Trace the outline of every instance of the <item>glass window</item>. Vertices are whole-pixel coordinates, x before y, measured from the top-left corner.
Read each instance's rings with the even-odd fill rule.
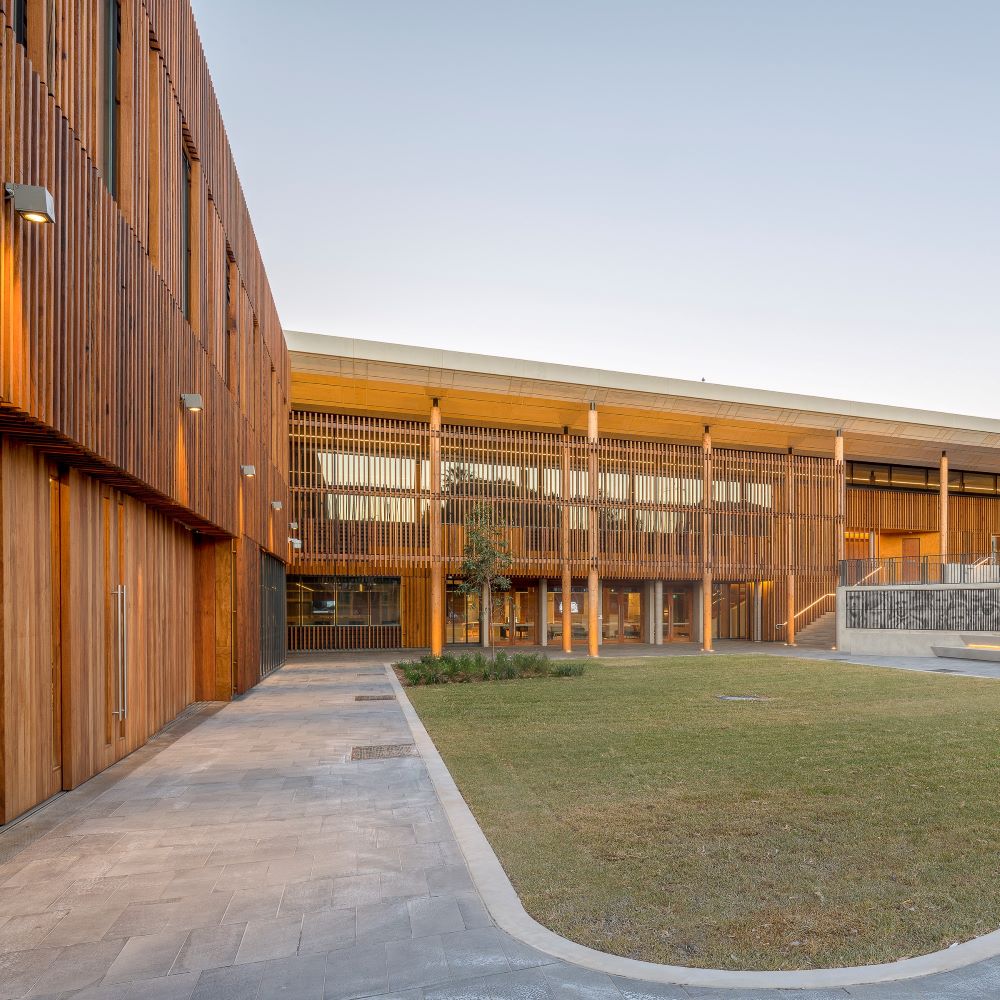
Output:
[[[370,604],[371,624],[375,626],[400,625],[399,587],[398,582],[393,580],[378,580],[371,585]]]
[[[120,0],[105,0],[104,10],[104,174],[107,187],[112,196],[117,197],[118,181],[118,146],[120,99],[119,76],[121,32]]]
[[[336,610],[337,624],[341,626],[367,626],[371,624],[369,610],[369,594],[365,589],[363,582],[342,579],[337,587]]]
[[[870,485],[889,485],[889,467],[884,465],[877,465],[855,462],[852,466],[852,482],[857,484]]]
[[[25,46],[27,45],[27,12],[28,0],[13,0],[13,7],[11,17],[16,42]]]
[[[963,487],[965,491],[983,493],[996,493],[996,478],[992,474],[965,472],[963,475]]]
[[[290,577],[287,582],[287,603],[289,624],[307,626],[398,626],[400,622],[400,582],[398,578],[318,577]]]
[[[926,470],[922,468],[909,467],[903,466],[893,466],[891,469],[891,482],[893,486],[912,487],[917,487],[922,488],[926,487]]]
[[[571,591],[571,635],[573,642],[586,640],[588,632],[588,591],[586,587],[573,587]],[[547,598],[548,608],[547,616],[548,622],[548,637],[550,641],[562,639],[562,624],[563,602],[561,586],[557,586],[548,592]]]

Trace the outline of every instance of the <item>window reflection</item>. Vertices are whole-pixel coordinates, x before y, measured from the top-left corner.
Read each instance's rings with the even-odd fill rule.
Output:
[[[400,578],[378,577],[313,577],[289,576],[287,587],[288,624],[304,626],[318,625],[351,627],[399,626]]]

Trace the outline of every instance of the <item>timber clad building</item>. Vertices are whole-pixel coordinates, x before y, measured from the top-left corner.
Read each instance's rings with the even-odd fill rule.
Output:
[[[195,701],[227,699],[248,690],[294,650],[461,646],[482,642],[477,600],[458,591],[464,523],[475,504],[489,504],[504,521],[514,555],[513,585],[487,625],[491,643],[547,645],[596,653],[601,644],[806,639],[832,611],[838,559],[898,556],[904,576],[927,557],[995,559],[1000,535],[1000,421],[299,334],[281,331],[189,5],[180,0],[0,0],[0,164],[5,194],[0,222],[0,824],[82,782],[136,748]]]
[[[7,821],[56,793],[75,786],[137,747],[195,700],[230,698],[284,660],[284,566],[287,550],[287,353],[190,8],[179,0],[0,0],[0,182],[46,188],[52,195],[55,224],[36,224],[19,214],[14,192],[4,201],[0,224],[0,544],[2,551],[2,719],[0,723],[0,821]]]
[[[475,504],[490,504],[504,522],[514,558],[511,590],[495,607],[488,640],[495,644],[545,644],[591,652],[608,643],[700,642],[710,647],[714,638],[833,642],[832,629],[838,560],[897,559],[904,575],[919,572],[926,556],[961,561],[996,558],[1000,529],[1000,421],[891,407],[287,332],[292,364],[290,483],[301,548],[292,552],[288,572],[289,648],[438,647],[481,642],[478,602],[458,590],[465,518]]]

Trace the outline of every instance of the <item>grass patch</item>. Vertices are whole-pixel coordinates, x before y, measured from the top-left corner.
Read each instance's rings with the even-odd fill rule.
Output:
[[[531,652],[508,652],[500,649],[493,657],[477,651],[457,654],[447,653],[440,656],[426,655],[417,660],[399,662],[394,665],[397,675],[406,686],[416,686],[547,677],[571,677],[583,676],[584,664],[567,661],[551,661],[543,654]]]
[[[414,689],[410,697],[528,909],[543,924],[576,941],[620,955],[680,965],[777,970],[884,962],[941,948],[1000,927],[1000,682],[773,657],[713,656],[588,663],[587,675],[571,685],[545,679],[529,685],[480,685]],[[764,701],[722,701],[718,695],[751,695]]]

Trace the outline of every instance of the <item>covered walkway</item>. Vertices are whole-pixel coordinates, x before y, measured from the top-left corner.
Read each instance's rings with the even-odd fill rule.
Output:
[[[398,700],[367,700],[393,695],[381,661],[369,656],[294,660],[237,702],[201,708],[147,748],[0,835],[0,998],[32,997],[143,998],[273,998],[349,1000],[365,997],[447,1000],[451,998],[631,1000],[696,997],[827,1000],[837,997],[983,997],[1000,995],[1000,960],[919,981],[819,991],[726,991],[656,985],[609,976],[552,959],[496,929],[477,892],[421,756],[384,757],[387,748],[414,741]],[[351,760],[354,747],[368,747],[373,759]]]

